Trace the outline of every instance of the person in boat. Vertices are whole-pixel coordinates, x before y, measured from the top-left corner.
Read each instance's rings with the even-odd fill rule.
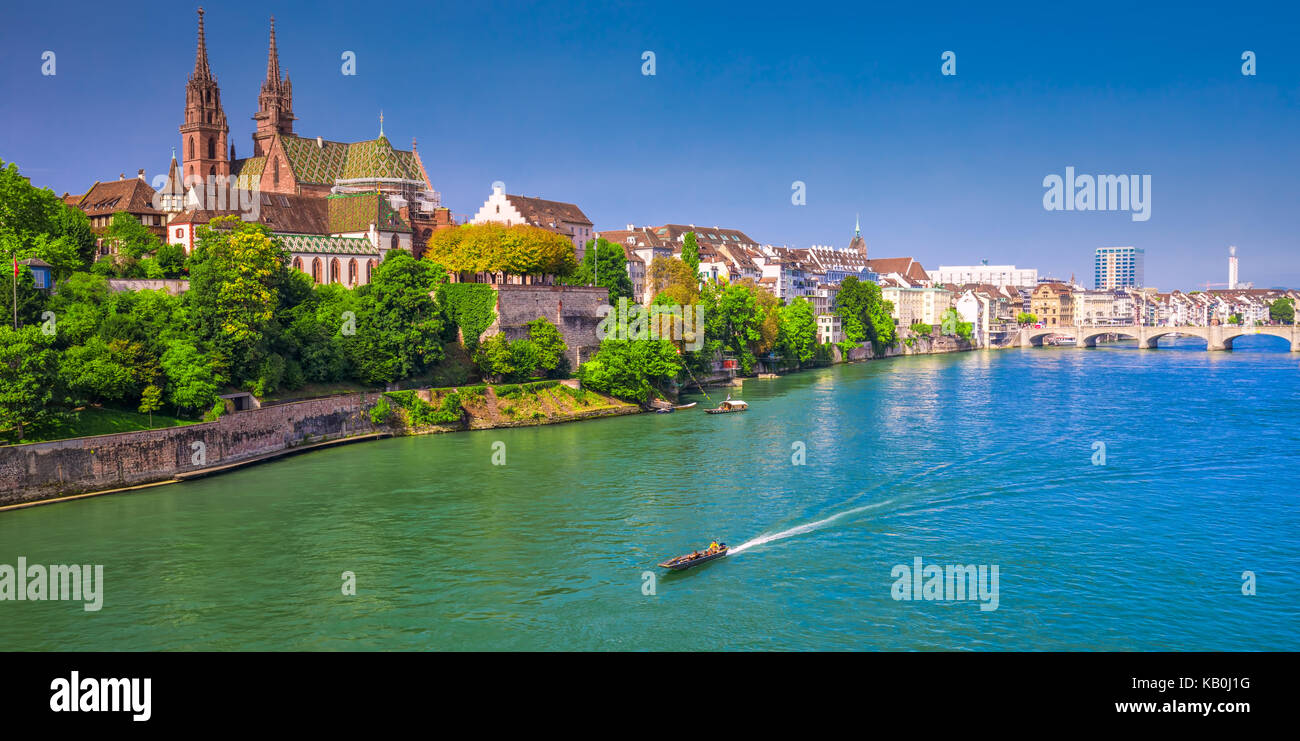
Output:
[[[710,544],[707,551],[708,554],[712,554],[717,553],[720,549],[719,543],[714,539]]]

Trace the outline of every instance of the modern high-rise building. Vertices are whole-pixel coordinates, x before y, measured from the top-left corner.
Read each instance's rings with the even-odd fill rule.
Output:
[[[1236,256],[1236,246],[1230,246],[1229,251],[1228,276],[1228,287],[1231,291],[1237,289],[1239,280],[1238,271],[1238,259]]]
[[[1112,290],[1120,288],[1139,287],[1144,285],[1144,250],[1130,246],[1125,247],[1102,247],[1096,249],[1094,276],[1094,290]]]

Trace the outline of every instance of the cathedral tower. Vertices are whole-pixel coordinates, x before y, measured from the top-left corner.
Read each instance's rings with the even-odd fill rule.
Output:
[[[186,88],[186,102],[184,123],[179,130],[182,135],[182,152],[183,174],[187,181],[194,177],[227,176],[231,173],[227,153],[228,123],[220,101],[219,86],[209,67],[206,48],[203,15],[203,8],[198,9],[198,36],[195,66]]]
[[[292,94],[291,83],[287,74],[281,79],[275,32],[274,19],[272,15],[270,27],[270,37],[267,66],[267,75],[262,85],[259,97],[259,111],[253,118],[256,123],[256,130],[253,135],[254,147],[253,156],[266,156],[272,140],[277,134],[292,134]]]

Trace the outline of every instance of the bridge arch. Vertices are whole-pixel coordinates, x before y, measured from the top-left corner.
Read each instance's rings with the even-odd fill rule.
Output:
[[[1235,340],[1245,337],[1272,337],[1288,344],[1292,350],[1296,350],[1296,341],[1287,327],[1264,327],[1244,326],[1237,329],[1225,328],[1222,336],[1225,349],[1231,350]],[[1236,325],[1228,325],[1231,327]]]
[[[1137,329],[1121,326],[1105,327],[1082,328],[1078,331],[1082,335],[1079,339],[1079,345],[1095,348],[1100,338],[1111,334],[1123,336],[1136,341],[1141,344],[1143,338]]]

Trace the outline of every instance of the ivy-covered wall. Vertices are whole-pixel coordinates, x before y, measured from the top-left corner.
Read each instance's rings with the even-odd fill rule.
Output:
[[[449,315],[461,330],[466,348],[471,351],[475,349],[481,336],[496,320],[497,293],[490,284],[470,283],[449,283],[440,285],[437,290],[436,299],[440,305],[446,307]]]

